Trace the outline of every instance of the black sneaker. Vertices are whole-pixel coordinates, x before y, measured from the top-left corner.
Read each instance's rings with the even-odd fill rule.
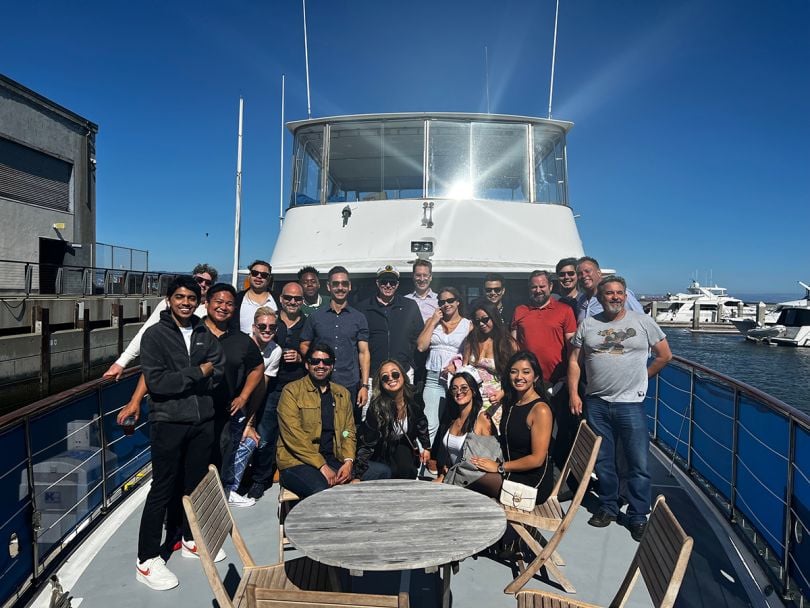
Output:
[[[264,483],[259,482],[254,482],[251,486],[247,493],[247,497],[252,498],[256,500],[260,499],[263,495],[265,491]]]
[[[616,520],[616,516],[612,515],[605,511],[600,511],[589,519],[587,523],[592,526],[600,528],[606,527]]]
[[[647,521],[641,522],[631,523],[627,526],[631,534],[631,536],[636,542],[640,542],[643,536],[647,526]]]

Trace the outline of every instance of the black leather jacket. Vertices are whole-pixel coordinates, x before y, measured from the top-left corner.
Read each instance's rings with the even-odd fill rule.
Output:
[[[354,469],[354,477],[360,477],[366,472],[369,460],[388,464],[392,460],[392,456],[395,446],[387,446],[383,444],[378,420],[369,409],[366,419],[358,428],[358,444]],[[421,443],[421,450],[429,449],[430,444],[427,418],[424,413],[424,408],[417,402],[407,403],[408,428],[405,434],[408,442],[414,449],[414,458],[418,458],[418,449]]]

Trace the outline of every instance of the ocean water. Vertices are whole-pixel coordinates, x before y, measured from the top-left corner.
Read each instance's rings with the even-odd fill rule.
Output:
[[[664,328],[673,354],[701,364],[754,387],[802,411],[810,413],[810,348],[796,348],[753,343],[736,334],[694,334],[686,329],[674,328]]]

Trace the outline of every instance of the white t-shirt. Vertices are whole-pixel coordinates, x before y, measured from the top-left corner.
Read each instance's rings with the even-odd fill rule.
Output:
[[[252,335],[252,326],[254,322],[255,313],[257,309],[263,306],[269,307],[275,311],[279,310],[273,296],[268,292],[266,293],[267,299],[262,304],[256,304],[250,299],[249,292],[246,292],[240,308],[240,329],[244,334]]]
[[[191,340],[192,333],[194,328],[190,325],[187,327],[179,327],[187,348],[188,353],[190,354]]]
[[[279,369],[282,353],[282,348],[273,341],[271,340],[265,347],[262,353],[265,369],[264,375],[270,377],[276,377]]]

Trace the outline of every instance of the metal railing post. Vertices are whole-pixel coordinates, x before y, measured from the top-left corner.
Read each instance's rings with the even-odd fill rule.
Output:
[[[731,481],[730,500],[731,504],[730,515],[730,521],[734,522],[735,518],[737,491],[738,465],[739,418],[740,410],[740,394],[738,389],[734,386],[733,419],[731,456],[732,460],[731,465]]]
[[[687,447],[687,470],[692,471],[692,448],[694,424],[694,401],[695,379],[695,372],[694,368],[690,368],[690,383],[689,406],[689,421]]]
[[[40,514],[37,508],[36,497],[36,488],[34,472],[33,453],[31,442],[30,421],[30,417],[26,416],[24,421],[28,484],[31,507],[31,527],[32,549],[32,584],[35,586],[41,572],[41,567],[39,561],[38,534],[41,526]]]
[[[107,477],[108,475],[106,457],[108,445],[106,435],[104,420],[103,392],[101,386],[96,387],[96,396],[98,405],[99,425],[99,433],[101,448],[101,452],[100,456],[101,460],[102,508],[102,513],[106,513],[109,507]]]
[[[658,440],[659,406],[659,397],[660,375],[664,370],[660,370],[658,374],[656,374],[655,379],[655,389],[654,412],[654,424],[653,439]]]
[[[792,544],[792,530],[791,519],[794,473],[794,466],[796,435],[796,425],[793,417],[788,417],[789,449],[787,468],[786,493],[785,500],[785,523],[784,546],[784,553],[781,566],[780,581],[782,588],[782,597],[786,599],[793,599],[789,589],[789,574],[790,552]]]

